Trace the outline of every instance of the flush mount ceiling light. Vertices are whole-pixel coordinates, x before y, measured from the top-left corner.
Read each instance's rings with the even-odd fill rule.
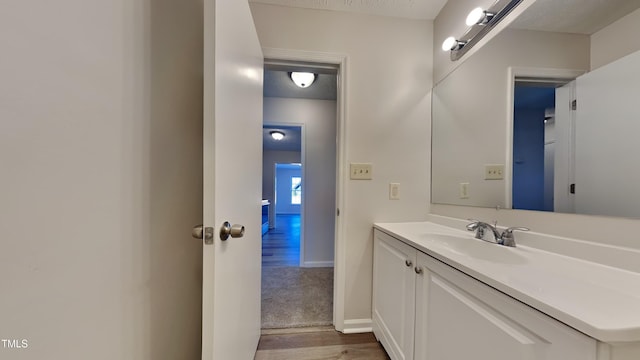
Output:
[[[298,87],[302,88],[306,88],[312,85],[316,78],[316,74],[308,72],[292,72],[291,71],[290,76],[292,80]]]
[[[270,133],[269,133],[274,140],[278,141],[282,140],[285,136],[285,134],[281,131],[270,131]]]
[[[489,12],[479,7],[472,10],[468,15],[466,19],[466,26],[481,25],[485,25],[490,22],[495,15],[495,13]]]

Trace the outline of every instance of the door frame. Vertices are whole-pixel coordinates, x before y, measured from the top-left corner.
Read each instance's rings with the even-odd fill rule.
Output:
[[[514,107],[516,78],[553,79],[563,80],[574,79],[587,72],[586,70],[570,69],[540,68],[528,67],[509,67],[507,79],[507,99],[506,103],[507,109],[507,114],[505,127],[506,131],[506,140],[505,175],[504,179],[505,183],[505,209],[512,209],[513,205],[512,202],[513,158],[513,141],[514,119]]]
[[[338,70],[337,77],[338,81],[337,88],[336,141],[336,205],[334,251],[334,280],[333,303],[333,323],[336,330],[344,332],[345,328],[346,262],[345,193],[346,186],[345,173],[347,155],[346,150],[346,100],[348,57],[343,54],[262,47],[265,62],[287,61],[337,65]]]

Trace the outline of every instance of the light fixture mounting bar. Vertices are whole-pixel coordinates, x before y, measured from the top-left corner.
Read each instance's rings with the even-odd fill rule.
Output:
[[[453,61],[457,61],[485,36],[505,17],[524,0],[497,0],[489,9],[485,10],[487,13],[496,14],[485,24],[478,24],[471,26],[467,32],[458,40],[465,43],[463,47],[451,49],[450,58]]]

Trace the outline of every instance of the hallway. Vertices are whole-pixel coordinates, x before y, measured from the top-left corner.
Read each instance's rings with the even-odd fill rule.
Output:
[[[292,266],[299,267],[301,216],[299,215],[284,215],[280,214],[276,216],[276,227],[270,230],[262,236],[262,267]]]

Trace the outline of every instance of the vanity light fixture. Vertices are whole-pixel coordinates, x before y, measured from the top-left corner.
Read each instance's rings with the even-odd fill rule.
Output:
[[[479,7],[473,9],[468,15],[466,19],[466,23],[469,28],[462,37],[449,37],[443,43],[442,47],[444,51],[450,51],[450,60],[457,61],[485,36],[505,17],[524,0],[496,0],[487,10]]]
[[[478,7],[471,11],[468,15],[466,19],[466,26],[481,25],[485,25],[491,21],[491,19],[497,14],[490,12],[486,11],[480,7]]]
[[[316,78],[316,74],[309,72],[290,72],[289,75],[292,80],[298,87],[302,88],[306,88],[312,85]]]
[[[270,131],[270,133],[269,133],[274,140],[278,141],[282,140],[285,136],[284,132],[275,130],[274,131]]]

